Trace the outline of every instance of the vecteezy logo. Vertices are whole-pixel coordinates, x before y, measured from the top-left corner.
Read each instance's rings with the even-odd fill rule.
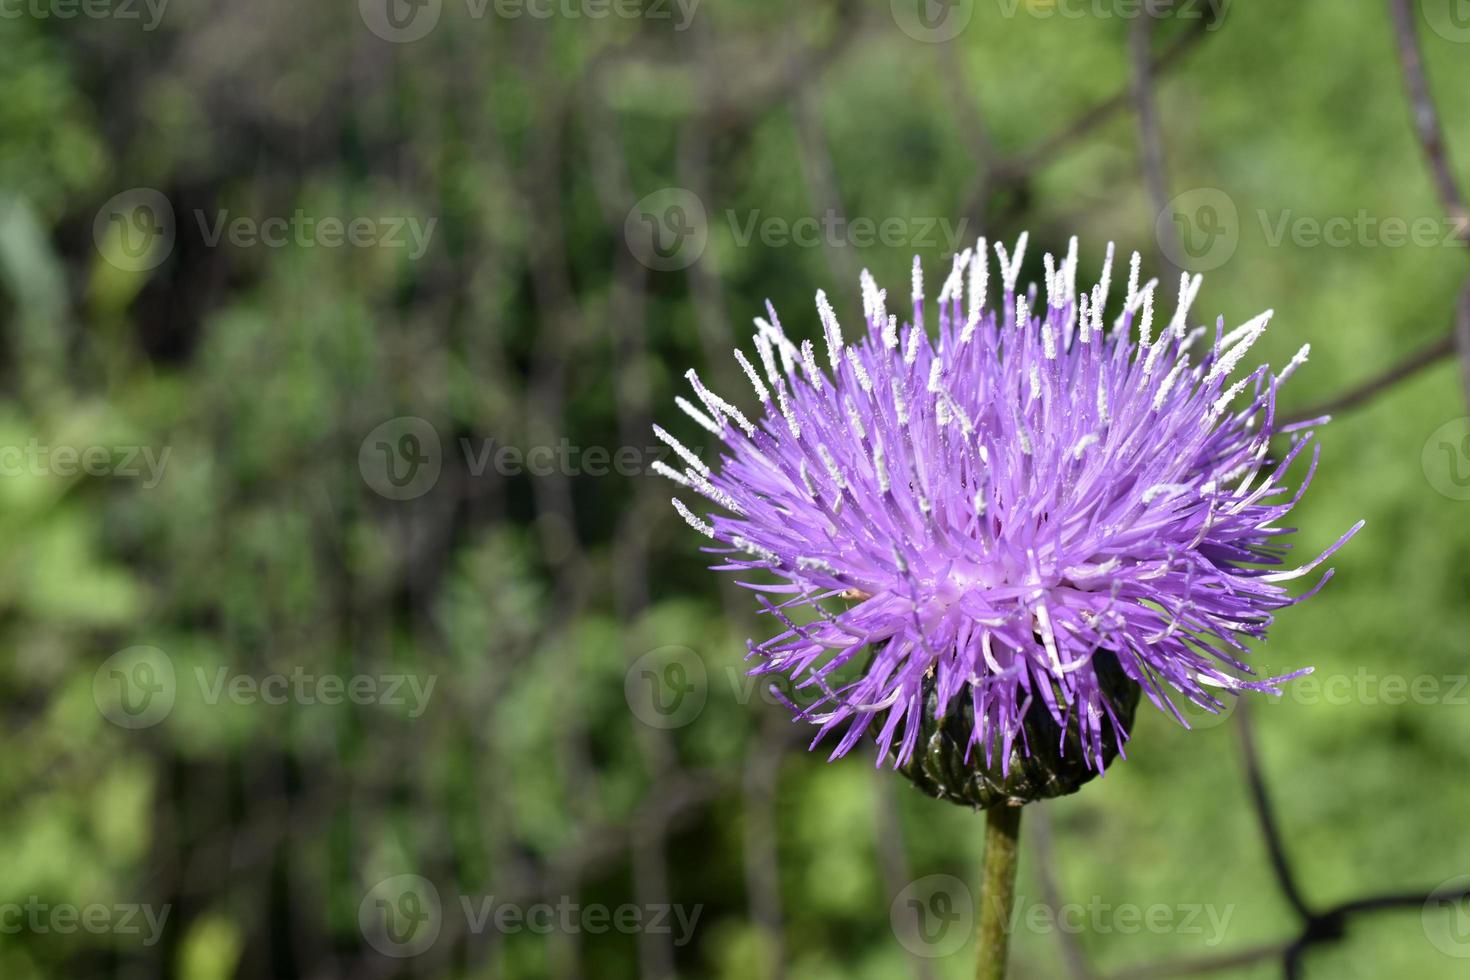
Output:
[[[1435,32],[1447,40],[1457,43],[1470,43],[1470,0],[1421,0],[1422,13],[1426,21]]]
[[[130,729],[142,729],[158,724],[170,714],[175,701],[176,687],[175,674],[171,660],[163,651],[151,646],[134,646],[115,653],[102,663],[94,675],[93,686],[94,702],[104,717],[120,727]]]
[[[432,946],[440,934],[443,918],[439,894],[432,882],[418,875],[402,874],[378,882],[364,897],[359,907],[358,921],[363,936],[373,948],[384,955],[399,958],[417,956]]]
[[[1470,891],[1470,874],[1448,880],[1435,889],[1423,906],[1421,913],[1421,922],[1427,938],[1441,953],[1456,958],[1470,958],[1470,899],[1466,893]]]
[[[895,898],[890,907],[890,924],[901,945],[914,955],[927,958],[939,958],[952,955],[960,950],[970,938],[974,924],[974,901],[969,889],[959,879],[949,875],[936,874],[924,877],[905,887]]]
[[[666,187],[645,196],[630,210],[625,221],[625,239],[634,257],[645,266],[656,271],[670,271],[687,268],[702,256],[708,241],[708,227],[706,210],[700,198],[689,190],[677,187]]]
[[[171,254],[175,241],[176,230],[175,215],[171,203],[161,192],[151,188],[131,188],[112,197],[98,210],[93,223],[94,244],[105,261],[117,268],[130,272],[140,272],[155,268]]]
[[[1470,500],[1470,417],[1461,417],[1446,422],[1435,430],[1424,444],[1421,454],[1421,464],[1427,480],[1436,491],[1448,498],[1458,500]]]
[[[896,23],[905,34],[921,42],[939,43],[953,39],[968,25],[973,13],[973,0],[890,0],[891,13]]]
[[[442,0],[358,0],[360,17],[371,32],[384,40],[395,43],[407,43],[421,39],[435,28],[442,12]]]
[[[641,656],[630,666],[625,677],[625,698],[633,715],[651,727],[661,729],[673,729],[689,724],[701,713],[707,701],[708,689],[707,673],[703,661],[693,649],[680,646],[665,646],[650,651]]]
[[[1240,227],[1238,210],[1230,196],[1218,188],[1196,188],[1180,194],[1166,204],[1156,217],[1155,238],[1160,248],[1168,259],[1181,269],[1197,272],[1204,272],[1219,268],[1233,256],[1239,243]]]
[[[365,481],[374,491],[391,500],[405,500],[419,497],[433,488],[439,478],[442,466],[442,447],[436,430],[427,420],[412,416],[401,416],[389,420],[374,428],[363,441],[359,451],[359,469]]]

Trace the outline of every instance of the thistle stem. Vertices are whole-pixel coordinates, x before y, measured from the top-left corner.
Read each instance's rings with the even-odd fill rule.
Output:
[[[977,930],[978,948],[977,980],[1004,980],[1006,972],[1009,932],[1014,904],[1015,883],[1018,861],[1018,837],[1022,808],[1003,802],[987,809],[982,881],[982,891]]]

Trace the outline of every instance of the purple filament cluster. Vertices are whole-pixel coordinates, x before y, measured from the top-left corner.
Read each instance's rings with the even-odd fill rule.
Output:
[[[1275,610],[1306,599],[1330,579],[1330,568],[1307,595],[1291,596],[1283,583],[1309,574],[1361,527],[1361,521],[1311,563],[1286,568],[1289,528],[1278,526],[1309,484],[1318,454],[1295,491],[1283,480],[1319,422],[1276,426],[1277,389],[1306,358],[1306,346],[1277,374],[1264,364],[1235,382],[1230,378],[1268,324],[1270,311],[1233,330],[1188,325],[1200,278],[1183,275],[1172,319],[1155,318],[1156,281],[1139,284],[1139,255],[1133,254],[1122,311],[1105,331],[1113,248],[1093,289],[1078,294],[1076,239],[1061,262],[1045,257],[1045,293],[1015,291],[1027,239],[1023,234],[1012,252],[995,245],[1001,282],[996,309],[987,305],[991,265],[984,240],[957,256],[935,302],[926,302],[917,256],[907,321],[890,312],[887,293],[863,272],[864,332],[849,344],[824,293],[816,294],[826,350],[789,338],[773,310],[755,322],[754,358],[734,352],[761,406],[756,422],[687,373],[699,406],[680,397],[680,408],[726,446],[713,467],[655,425],[685,465],[656,467],[715,509],[703,516],[674,499],[688,524],[718,543],[719,569],[739,572],[782,632],[750,647],[755,674],[785,674],[803,704],[791,708],[818,727],[814,744],[835,732],[834,759],[873,733],[882,759],[906,763],[917,744],[927,682],[946,711],[969,698],[975,721],[969,749],[992,757],[1060,749],[1026,744],[1022,720],[1038,704],[1063,726],[1078,725],[1090,764],[1101,770],[1105,726],[1128,738],[1100,692],[1094,657],[1110,654],[1153,703],[1186,724],[1174,698],[1219,711],[1221,694],[1268,691],[1303,672],[1259,680],[1248,665],[1246,640],[1263,638]],[[1291,448],[1275,460],[1268,451],[1273,436],[1287,436]]]

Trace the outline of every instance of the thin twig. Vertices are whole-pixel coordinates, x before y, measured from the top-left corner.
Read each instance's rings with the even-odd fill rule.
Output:
[[[895,781],[890,773],[870,769],[875,806],[873,828],[880,874],[887,896],[897,896],[912,880],[909,857],[902,831],[901,817],[895,796]],[[935,973],[932,961],[909,951],[910,975],[915,980],[934,980]]]
[[[1437,191],[1447,215],[1455,223],[1457,236],[1470,244],[1470,216],[1455,178],[1437,109],[1425,74],[1414,14],[1409,0],[1388,0],[1407,92],[1412,108],[1416,135],[1433,175]]]
[[[1043,899],[1054,915],[1059,917],[1062,904],[1061,891],[1057,877],[1057,865],[1052,832],[1052,822],[1049,808],[1042,804],[1032,804],[1033,817],[1029,834],[1036,861]],[[1092,980],[1094,973],[1076,934],[1072,930],[1063,929],[1055,931],[1069,975],[1075,980]]]
[[[1415,133],[1431,172],[1442,206],[1455,228],[1456,235],[1463,243],[1470,244],[1470,214],[1456,178],[1437,108],[1425,72],[1414,12],[1408,0],[1388,0],[1406,89],[1413,113]],[[1460,296],[1454,334],[1462,367],[1467,404],[1470,404],[1470,307],[1470,282]]]
[[[1214,956],[1169,961],[1123,970],[1110,975],[1109,980],[1160,980],[1164,978],[1208,975],[1283,957],[1294,944],[1294,939],[1250,947]]]
[[[814,213],[821,215],[824,220],[829,216],[847,228],[848,217],[837,182],[835,167],[816,94],[812,86],[803,86],[797,90],[791,105],[796,126],[801,168]],[[832,272],[838,280],[848,282],[858,278],[850,242],[834,243],[823,249]]]
[[[1111,96],[1085,109],[1064,126],[1008,160],[999,160],[988,166],[979,165],[973,186],[966,194],[960,213],[985,227],[998,217],[988,214],[988,201],[992,195],[1023,187],[1032,175],[1057,159],[1067,147],[1086,137],[1133,104],[1131,81]],[[1219,22],[1220,13],[1216,0],[1208,0],[1208,15],[1191,22],[1190,27],[1168,43],[1158,55],[1148,60],[1148,73],[1151,78],[1164,74],[1184,58]]]
[[[949,97],[955,108],[956,122],[978,168],[986,168],[995,159],[996,151],[990,132],[978,103],[972,96],[972,84],[968,77],[957,46],[952,42],[937,45],[942,75],[949,92]]]
[[[1311,921],[1314,915],[1302,895],[1290,865],[1264,780],[1255,743],[1249,703],[1243,700],[1237,705],[1236,724],[1244,767],[1261,831],[1266,843],[1273,871],[1283,894],[1303,921]]]
[[[1329,913],[1346,916],[1379,911],[1410,908],[1420,909],[1430,901],[1462,901],[1470,897],[1470,885],[1459,888],[1370,896],[1345,902],[1333,908]]]
[[[1381,373],[1329,400],[1295,413],[1288,417],[1284,424],[1293,424],[1339,413],[1360,405],[1455,353],[1456,343],[1454,335],[1447,335],[1440,340],[1393,365]]]
[[[769,980],[781,980],[785,975],[785,938],[781,900],[776,799],[781,754],[784,747],[786,723],[775,714],[766,715],[755,746],[746,759],[742,785],[744,824],[744,867],[749,909],[753,922],[759,925],[767,944],[765,977]]]
[[[1136,18],[1130,30],[1130,49],[1133,66],[1132,93],[1137,119],[1142,169],[1153,214],[1162,214],[1169,200],[1163,141],[1159,126],[1150,52],[1155,19],[1152,11],[1146,4],[1142,15]],[[1170,270],[1169,281],[1177,278],[1178,269],[1174,268],[1169,256],[1177,254],[1177,233],[1172,222],[1166,222],[1167,234],[1175,238],[1174,248],[1161,248],[1160,260]]]
[[[1082,112],[1069,124],[1036,144],[1030,149],[997,169],[997,177],[1013,180],[1025,177],[1051,160],[1061,149],[1087,135],[1131,105],[1131,87],[1123,87],[1112,96],[1095,104]],[[1163,74],[1201,42],[1218,21],[1213,3],[1210,16],[1194,21],[1189,29],[1169,43],[1161,53],[1149,61],[1150,77]]]
[[[1458,302],[1454,335],[1461,363],[1462,381],[1467,406],[1470,406],[1470,279],[1466,280]]]

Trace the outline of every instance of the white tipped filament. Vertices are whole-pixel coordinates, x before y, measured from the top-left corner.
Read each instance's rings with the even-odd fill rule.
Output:
[[[1303,364],[1307,361],[1310,351],[1310,344],[1304,344],[1277,377],[1277,385],[1282,384]]]
[[[1221,395],[1212,406],[1207,415],[1208,420],[1213,421],[1225,410],[1234,399],[1249,383],[1251,379],[1249,376],[1239,380]]]
[[[827,345],[829,364],[835,371],[839,365],[844,344],[839,323],[832,307],[824,291],[819,289],[815,298]]]
[[[1061,282],[1064,303],[1072,301],[1077,295],[1076,281],[1078,265],[1078,236],[1073,236],[1069,239],[1068,252],[1063,265]]]
[[[1101,313],[1106,304],[1110,288],[1111,272],[1114,259],[1115,249],[1115,244],[1111,240],[1108,244],[1100,277],[1096,287],[1093,305],[1096,310],[1100,323]]]
[[[948,408],[952,418],[960,423],[962,433],[968,437],[974,430],[973,423],[945,385],[939,384],[937,392],[941,398],[940,406]],[[943,421],[947,423],[949,419]]]
[[[692,486],[689,480],[682,474],[667,465],[660,460],[655,460],[650,465],[650,469],[655,473],[665,477],[683,486],[688,487]]]
[[[814,346],[809,338],[802,342],[801,349],[801,355],[804,368],[812,387],[819,389],[823,386],[822,376],[816,362]]]
[[[770,550],[756,544],[748,539],[741,536],[731,536],[730,543],[744,552],[771,564],[778,565],[782,564],[780,556]]]
[[[767,337],[780,352],[784,373],[789,376],[793,371],[796,358],[796,348],[785,335],[782,331],[763,318],[757,317],[754,322],[761,334]]]
[[[988,288],[989,271],[986,239],[982,237],[978,240],[970,261],[968,285],[969,301],[966,335],[974,330],[969,324],[978,323],[983,310]]]
[[[960,292],[963,274],[970,257],[970,252],[968,248],[963,252],[955,255],[952,260],[952,266],[950,272],[942,286],[938,300],[941,304],[950,299],[958,299]]]
[[[876,300],[879,291],[871,272],[865,267],[860,274],[860,281],[865,319],[871,320],[875,318]]]
[[[1141,498],[1144,504],[1149,504],[1161,497],[1172,497],[1189,491],[1190,487],[1184,484],[1170,483],[1160,483],[1147,488]]]
[[[959,346],[963,347],[968,344],[971,340],[980,323],[980,319],[979,315],[972,315],[967,320],[962,330],[959,340]]]
[[[685,376],[706,408],[714,417],[722,422],[727,418],[732,419],[750,437],[754,436],[755,428],[739,409],[707,389],[702,383],[694,369],[686,371]]]
[[[847,486],[845,479],[826,446],[819,444],[817,448],[819,457],[824,465],[832,482],[841,490],[845,490]]]
[[[1170,331],[1177,337],[1182,337],[1187,327],[1187,319],[1189,311],[1195,300],[1202,284],[1203,275],[1196,275],[1192,277],[1187,273],[1181,273],[1178,305],[1170,324]]]
[[[1139,324],[1140,347],[1146,349],[1151,345],[1151,336],[1154,313],[1154,290],[1155,284],[1152,280],[1145,288],[1142,295],[1142,311]]]
[[[677,498],[671,498],[674,507],[690,527],[709,538],[714,538],[715,531],[712,525],[703,521],[693,514],[683,502]]]
[[[897,314],[890,314],[882,326],[882,340],[885,348],[889,350],[896,349],[899,345],[897,326],[898,322]]]
[[[793,438],[800,440],[801,434],[801,427],[790,405],[785,384],[777,381],[776,390],[778,407],[787,423],[788,428]]]
[[[709,418],[682,396],[675,396],[675,404],[698,424],[712,434],[718,436],[722,436],[722,430],[719,425]]]
[[[915,255],[911,275],[912,299],[916,308],[922,304],[924,297],[922,265],[919,256]]]
[[[1158,411],[1162,406],[1170,391],[1189,364],[1189,359],[1187,355],[1183,355],[1178,363],[1165,378],[1154,397],[1152,404],[1153,410]]]
[[[1138,286],[1141,267],[1141,255],[1136,251],[1131,254],[1129,276],[1127,293],[1125,299],[1125,309],[1133,309],[1138,290]]]
[[[818,492],[811,479],[807,461],[803,458],[799,464],[799,475],[804,488],[807,492],[808,496],[813,500],[818,499]]]
[[[1219,347],[1222,351],[1228,349],[1244,338],[1253,333],[1259,336],[1259,332],[1274,315],[1274,310],[1267,310],[1221,337]]]
[[[1268,310],[1230,333],[1222,340],[1220,349],[1224,351],[1206,379],[1207,383],[1226,377],[1236,368],[1249,350],[1265,331],[1275,311]]]
[[[795,562],[798,569],[806,571],[818,571],[834,576],[840,574],[839,570],[831,563],[823,559],[812,557],[798,557]]]
[[[873,390],[873,384],[871,378],[861,360],[850,347],[846,352],[848,362],[858,381],[860,387],[866,394],[871,394]]]
[[[769,390],[743,352],[738,348],[734,350],[734,355],[747,377],[759,400],[764,404],[769,404],[770,400]]]
[[[777,385],[779,376],[776,369],[772,344],[766,335],[762,333],[756,333],[753,338],[767,381],[773,386]]]
[[[866,431],[862,423],[860,415],[856,407],[850,398],[844,398],[845,407],[848,415],[851,428],[857,435],[860,440],[866,440],[867,436]]]
[[[746,512],[730,495],[713,485],[708,478],[690,469],[687,474],[695,489],[725,508],[738,515],[744,516]]]
[[[1000,263],[1004,288],[1007,294],[1014,294],[1022,263],[1029,238],[1029,232],[1022,232],[1017,241],[1013,258],[1008,254],[1002,243],[997,242],[995,247]]]

